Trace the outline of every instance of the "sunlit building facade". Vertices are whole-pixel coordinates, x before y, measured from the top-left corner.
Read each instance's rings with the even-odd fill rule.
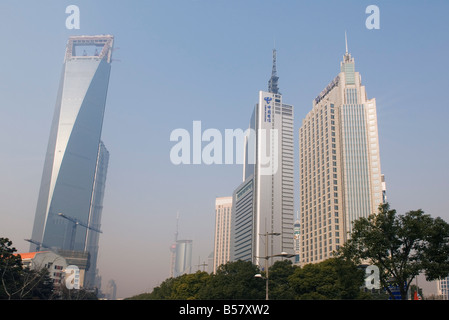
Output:
[[[230,259],[230,247],[231,225],[232,197],[220,197],[216,198],[215,205],[215,227],[214,248],[213,271],[215,273],[218,267],[223,264],[227,263]]]
[[[294,156],[293,139],[293,106],[283,103],[277,84],[276,65],[276,51],[273,51],[273,69],[267,91],[260,91],[257,103],[253,110],[249,127],[249,133],[245,142],[245,158],[243,172],[243,180],[233,195],[231,260],[239,260],[250,261],[264,268],[266,262],[263,257],[281,254],[283,252],[293,255],[294,251],[293,218],[294,205],[293,186],[293,160]],[[272,258],[269,264],[273,262],[279,258]]]
[[[355,71],[354,60],[347,51],[341,63],[340,73],[314,100],[312,109],[303,120],[299,133],[300,220],[300,264],[319,262],[331,257],[333,252],[344,243],[351,229],[353,221],[361,217],[365,217],[377,211],[378,206],[385,201],[385,186],[381,173],[376,104],[375,99],[368,99],[359,73]]]

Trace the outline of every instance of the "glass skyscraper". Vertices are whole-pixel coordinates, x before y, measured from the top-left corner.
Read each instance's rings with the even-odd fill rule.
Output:
[[[99,36],[73,36],[68,39],[65,56],[46,155],[32,234],[30,251],[36,251],[42,248],[50,248],[58,250],[79,251],[90,252],[90,268],[95,271],[104,191],[109,157],[109,153],[101,140],[101,134],[111,67],[111,57],[114,38],[108,34]]]
[[[376,106],[376,99],[368,99],[359,74],[355,69],[354,60],[346,49],[340,72],[316,98],[313,102],[313,108],[306,116],[299,131],[299,138],[300,218],[300,264],[319,262],[328,258],[344,243],[352,226],[352,222],[360,217],[365,217],[377,211],[379,205],[385,201],[384,179],[381,173]]]

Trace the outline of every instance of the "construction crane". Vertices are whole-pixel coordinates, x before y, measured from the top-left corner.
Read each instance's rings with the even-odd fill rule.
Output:
[[[74,245],[76,233],[76,229],[78,225],[86,228],[99,233],[102,233],[102,231],[96,228],[90,226],[72,217],[65,215],[62,213],[58,213],[59,216],[68,220],[72,222],[73,224],[71,237],[70,244],[70,250],[74,250]]]
[[[42,248],[43,248],[53,251],[53,249],[46,245],[40,242],[30,239],[24,239],[24,240],[33,244],[36,245],[36,251],[40,251],[41,249]]]

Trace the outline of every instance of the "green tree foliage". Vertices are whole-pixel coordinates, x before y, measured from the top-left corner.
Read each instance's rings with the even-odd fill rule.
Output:
[[[269,272],[269,300],[288,300],[295,299],[295,292],[290,282],[291,277],[295,271],[298,267],[294,266],[291,260],[284,260],[280,261],[277,261],[270,267]]]
[[[12,245],[12,241],[6,238],[0,238],[0,299],[48,299],[52,296],[53,290],[53,286],[47,270],[31,270],[28,268],[24,268],[22,262],[20,255],[15,254],[17,250]]]
[[[354,221],[351,237],[340,250],[339,255],[356,263],[365,262],[375,265],[380,268],[380,282],[393,298],[391,287],[397,287],[400,291],[402,299],[407,299],[407,292],[411,282],[419,273],[425,272],[427,280],[434,280],[440,277],[446,277],[449,273],[449,225],[440,218],[435,219],[426,214],[422,210],[410,211],[403,215],[397,215],[396,210],[390,210],[389,204],[379,205],[378,213]]]
[[[332,258],[316,264],[308,264],[301,268],[295,268],[293,274],[289,276],[289,282],[295,292],[295,299],[308,300],[353,299],[364,299],[368,297],[364,292],[360,290],[364,280],[364,272],[351,262],[336,258]]]
[[[269,298],[273,300],[313,299],[360,299],[370,297],[359,288],[363,285],[364,273],[349,261],[334,258],[321,263],[307,265],[302,268],[294,265],[288,260],[275,262],[269,269]],[[202,272],[167,279],[150,293],[141,294],[128,299],[153,299],[168,300],[172,299],[225,300],[246,300],[250,299],[259,300],[265,299],[266,280],[255,277],[260,271],[258,267],[249,262],[237,261],[227,263],[219,267],[215,275]]]
[[[14,254],[17,250],[12,246],[12,241],[6,238],[0,238],[0,299],[11,299],[15,297],[15,293],[18,289],[16,283],[18,284],[21,278],[21,274],[23,269],[22,264],[21,257]]]
[[[200,299],[200,292],[207,284],[210,279],[210,275],[206,272],[201,272],[199,271],[193,274],[185,274],[175,278],[170,278],[166,280],[157,287],[150,293],[141,294],[131,298],[131,299],[142,300],[195,300]]]
[[[208,286],[203,289],[201,293],[201,299],[224,299],[228,300],[239,299],[264,299],[265,295],[265,282],[254,276],[260,272],[258,268],[250,262],[238,261],[235,262],[229,262],[220,266],[215,274],[211,275]]]

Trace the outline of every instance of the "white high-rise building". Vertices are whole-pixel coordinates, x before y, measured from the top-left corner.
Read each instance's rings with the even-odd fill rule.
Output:
[[[216,198],[215,207],[215,231],[214,248],[213,269],[214,274],[220,265],[225,264],[230,260],[230,247],[231,225],[232,197],[222,197]]]
[[[284,252],[292,255],[294,251],[293,241],[294,237],[293,232],[294,199],[293,190],[293,161],[294,157],[293,134],[293,106],[284,104],[277,86],[276,65],[276,51],[273,50],[273,69],[268,91],[260,91],[258,102],[255,107],[250,121],[249,132],[245,141],[245,158],[243,172],[243,181],[233,194],[231,260],[244,260],[265,267],[265,256],[279,255]],[[269,260],[270,264],[277,258],[273,258]]]
[[[359,73],[355,71],[354,60],[348,52],[346,44],[346,52],[341,63],[340,73],[331,82],[313,101],[313,108],[306,116],[299,131],[299,165],[300,193],[299,197],[301,237],[300,264],[320,262],[332,256],[332,252],[338,249],[346,240],[351,229],[354,220],[377,212],[378,206],[385,201],[385,189],[381,173],[376,106],[376,99],[368,99]]]

